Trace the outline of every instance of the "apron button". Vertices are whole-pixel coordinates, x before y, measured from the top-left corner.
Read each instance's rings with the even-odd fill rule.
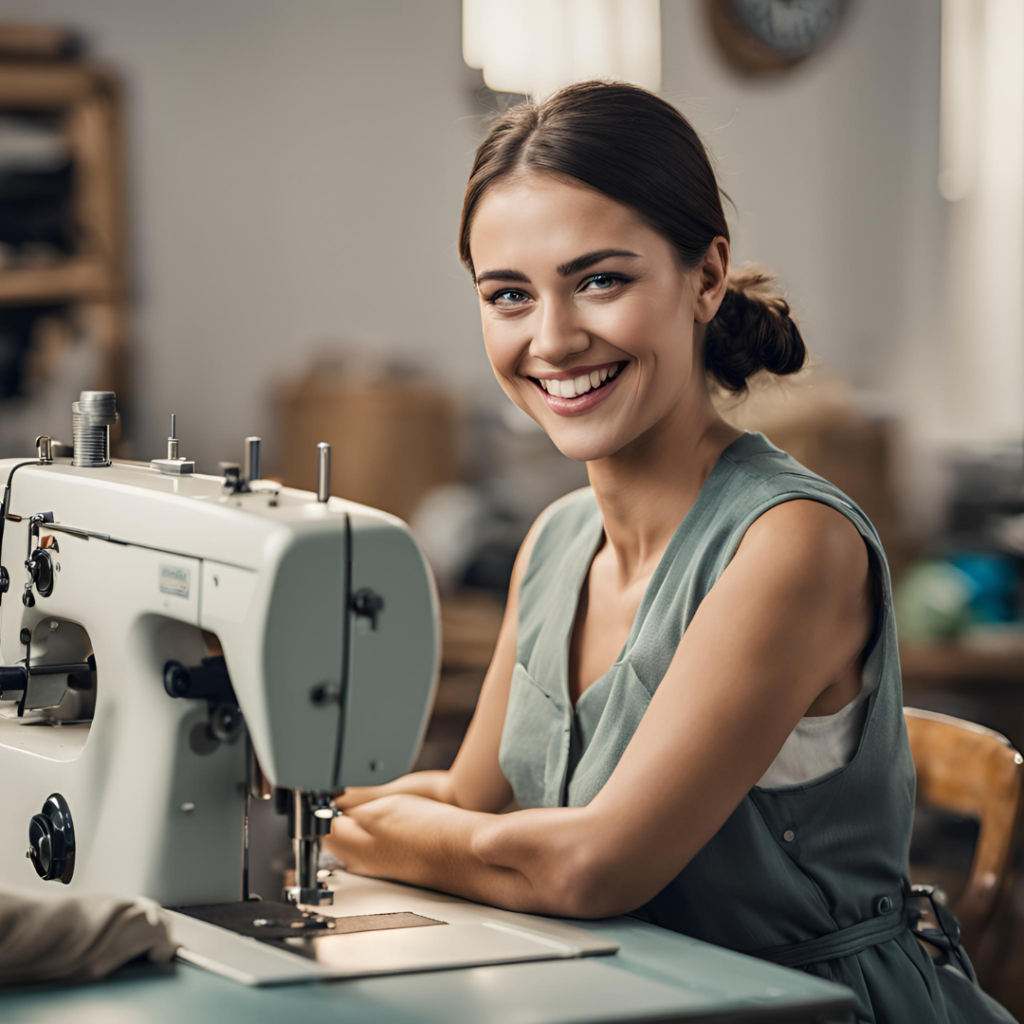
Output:
[[[878,915],[884,915],[890,913],[893,909],[893,902],[889,896],[882,896],[877,899],[875,908]]]
[[[787,829],[783,834],[783,838],[785,842],[789,843],[794,841],[795,837],[795,832],[791,829]]]

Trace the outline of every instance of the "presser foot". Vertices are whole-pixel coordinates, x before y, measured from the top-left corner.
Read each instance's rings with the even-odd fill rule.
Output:
[[[312,887],[289,886],[282,891],[285,902],[296,905],[309,905],[316,906],[328,904],[333,904],[334,898],[333,891],[322,886]]]

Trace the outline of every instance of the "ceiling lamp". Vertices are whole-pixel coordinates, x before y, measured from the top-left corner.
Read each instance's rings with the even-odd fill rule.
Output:
[[[626,81],[657,92],[661,84],[661,33],[660,0],[463,0],[463,56],[469,67],[482,69],[485,84],[494,91],[541,96],[573,82],[597,78]]]

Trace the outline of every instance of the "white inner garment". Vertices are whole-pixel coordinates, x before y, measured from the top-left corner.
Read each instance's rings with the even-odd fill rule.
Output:
[[[835,714],[823,716],[805,716],[798,722],[773,762],[757,784],[761,788],[769,788],[810,782],[848,763],[853,757],[859,744],[866,715],[868,697],[877,687],[880,680],[882,636],[879,635],[861,673],[861,690],[857,697]]]

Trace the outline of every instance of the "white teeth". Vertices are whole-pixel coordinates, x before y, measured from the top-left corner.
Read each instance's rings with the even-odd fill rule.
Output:
[[[616,377],[620,371],[622,365],[616,364],[610,367],[603,368],[569,379],[543,379],[538,381],[544,389],[553,396],[572,399],[580,396],[598,387],[605,382]]]

